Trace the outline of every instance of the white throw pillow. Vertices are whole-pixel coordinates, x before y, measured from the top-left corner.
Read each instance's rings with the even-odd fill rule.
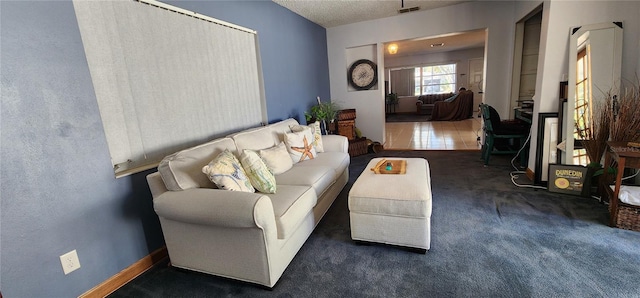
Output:
[[[258,153],[269,169],[274,175],[277,175],[285,172],[292,168],[293,163],[284,143],[281,142],[277,145],[273,147],[266,149],[261,149]]]
[[[290,126],[291,131],[294,132],[302,132],[306,127],[310,128],[313,136],[313,144],[314,148],[318,153],[320,152],[324,152],[322,140],[322,136],[321,132],[320,123],[321,122],[317,121],[313,123],[312,123],[307,126],[298,125],[294,125]]]
[[[270,171],[264,162],[255,151],[249,150],[243,150],[240,160],[245,171],[253,187],[260,192],[265,193],[276,193],[276,181],[274,175]]]
[[[285,133],[284,140],[288,151],[294,164],[308,159],[312,159],[316,157],[317,153],[313,146],[313,136],[310,128],[305,127],[299,132]]]
[[[228,190],[235,191],[254,192],[255,190],[248,179],[246,174],[237,158],[226,148],[225,151],[221,153],[208,164],[202,168],[202,172],[206,174],[210,180],[218,186],[218,188]]]

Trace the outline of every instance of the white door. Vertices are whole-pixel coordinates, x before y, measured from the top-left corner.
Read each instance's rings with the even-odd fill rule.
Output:
[[[467,89],[474,91],[474,108],[478,111],[480,105],[483,101],[484,79],[484,62],[483,58],[474,58],[469,60],[469,80]]]

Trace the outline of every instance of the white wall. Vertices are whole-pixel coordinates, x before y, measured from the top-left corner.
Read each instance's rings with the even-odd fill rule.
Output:
[[[540,55],[537,78],[532,135],[529,159],[529,168],[533,168],[535,160],[535,150],[537,143],[537,114],[545,112],[556,112],[558,108],[558,96],[559,84],[563,74],[568,74],[569,36],[570,28],[583,25],[617,21],[622,21],[624,26],[623,39],[622,70],[622,80],[629,80],[637,83],[637,76],[640,65],[639,45],[640,25],[640,2],[632,1],[545,1],[544,6],[542,26]]]
[[[346,49],[373,44],[377,45],[376,53],[378,64],[379,81],[384,81],[383,43],[396,40],[435,36],[449,33],[475,30],[488,28],[488,35],[486,45],[485,102],[495,107],[501,115],[509,113],[508,109],[513,51],[514,29],[514,12],[515,2],[478,1],[466,3],[432,10],[415,12],[392,17],[330,28],[327,29],[327,40],[331,93],[331,99],[338,102],[345,108],[355,108],[357,112],[356,124],[365,136],[375,141],[384,142],[384,87],[374,90],[349,92],[346,74],[349,63],[346,54]]]

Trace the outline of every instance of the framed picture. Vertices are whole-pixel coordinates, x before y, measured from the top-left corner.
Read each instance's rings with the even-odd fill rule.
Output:
[[[559,94],[559,98],[562,99],[567,99],[568,91],[568,81],[561,81],[560,83]]]
[[[576,165],[561,165],[553,164],[549,165],[549,169],[548,178],[549,176],[548,190],[552,192],[563,193],[577,195],[581,195],[587,173],[587,167]]]
[[[557,164],[558,124],[558,113],[539,113],[538,126],[538,138],[536,146],[536,154],[534,174],[534,184],[539,185],[546,185],[548,180],[548,168],[549,164]]]
[[[558,143],[566,138],[564,135],[567,130],[566,125],[565,116],[570,116],[565,114],[566,109],[567,111],[568,81],[561,81],[560,84],[559,96],[558,109],[558,116],[557,135]],[[561,159],[562,153],[560,149],[557,149],[557,158],[556,163],[562,163]]]

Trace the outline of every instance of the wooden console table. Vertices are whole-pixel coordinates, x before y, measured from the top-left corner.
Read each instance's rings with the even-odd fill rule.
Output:
[[[615,182],[615,187],[612,193],[606,182],[601,184],[605,188],[604,193],[609,194],[610,214],[610,225],[615,227],[617,222],[618,208],[618,204],[620,204],[618,197],[620,189],[623,174],[625,168],[633,168],[640,169],[640,148],[628,147],[626,141],[621,142],[607,142],[609,148],[605,157],[605,162],[604,169],[608,169],[612,165],[613,161],[617,161],[617,170]]]

